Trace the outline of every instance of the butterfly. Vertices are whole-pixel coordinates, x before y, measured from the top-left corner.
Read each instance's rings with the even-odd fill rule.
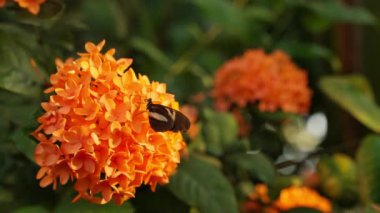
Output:
[[[146,107],[149,113],[149,121],[151,128],[157,132],[173,131],[174,132],[185,132],[189,129],[190,125],[190,122],[188,118],[182,113],[174,109],[159,104],[155,104],[153,103],[151,98],[146,99],[147,103]]]

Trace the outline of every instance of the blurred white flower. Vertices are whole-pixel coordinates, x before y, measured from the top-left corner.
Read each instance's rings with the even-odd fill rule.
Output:
[[[316,150],[325,137],[327,133],[327,128],[328,124],[327,119],[324,113],[316,113],[303,120],[299,119],[283,125],[282,128],[282,132],[288,144],[285,144],[283,148],[283,154],[278,157],[276,163],[279,164],[286,162],[299,163],[304,162],[303,170],[307,168],[307,170],[313,171],[315,166],[318,159],[307,159],[310,153]],[[290,174],[294,172],[296,168],[295,164],[284,168],[279,169],[278,172],[285,174]]]
[[[323,141],[327,133],[327,128],[328,126],[327,119],[324,113],[319,112],[313,114],[307,119],[306,126],[306,131],[318,138],[319,138],[319,140]]]
[[[292,147],[298,151],[303,152],[311,152],[315,150],[325,137],[327,132],[327,125],[328,125],[326,116],[322,113],[316,113],[308,117],[306,121],[302,120],[297,120],[290,123],[286,123],[282,128],[282,132],[286,140]]]

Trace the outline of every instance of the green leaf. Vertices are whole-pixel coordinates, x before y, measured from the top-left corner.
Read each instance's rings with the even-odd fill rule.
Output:
[[[26,133],[25,131],[21,130],[17,130],[11,135],[11,139],[15,142],[15,144],[19,151],[23,153],[26,156],[32,161],[34,162],[34,154],[35,148],[37,144],[31,139],[29,135],[31,133]]]
[[[208,108],[203,110],[203,115],[205,119],[202,130],[204,140],[206,144],[207,150],[213,154],[217,155],[221,155],[225,150],[229,146],[236,141],[238,133],[238,127],[236,122],[234,118],[231,114],[222,112],[216,112]]]
[[[46,213],[50,212],[43,207],[41,206],[26,206],[28,207],[23,207],[19,208],[12,212],[15,213]]]
[[[192,207],[196,207],[201,213],[212,213],[227,212],[231,213],[238,212],[238,207],[232,186],[218,169],[195,156],[190,156],[188,160],[181,162],[180,166],[174,176],[172,176],[168,186],[172,193],[178,197],[178,198]]]
[[[90,29],[96,32],[101,32],[102,35],[108,35],[108,37],[114,37],[122,39],[127,36],[128,26],[126,15],[118,1],[112,0],[108,1],[96,0],[88,0],[83,2],[83,11],[82,13]]]
[[[154,61],[165,68],[169,68],[172,64],[173,63],[170,58],[166,56],[164,52],[163,52],[151,42],[142,38],[136,37],[131,40],[131,46],[145,54]]]
[[[275,15],[272,10],[269,9],[265,7],[261,7],[257,4],[255,4],[244,9],[245,16],[252,19],[252,20],[259,21],[271,22],[275,20]]]
[[[320,58],[325,59],[329,59],[334,56],[333,55],[330,50],[320,45],[321,44],[311,43],[296,42],[288,41],[285,41],[281,42],[277,45],[277,49],[282,49],[288,53],[295,58],[310,59]]]
[[[320,82],[320,87],[324,93],[346,110],[363,124],[369,128],[376,132],[380,132],[380,108],[376,104],[373,97],[373,93],[371,88],[368,82],[364,77],[359,75],[353,76],[335,77],[324,77]]]
[[[370,13],[366,9],[358,7],[351,6],[347,6],[342,3],[338,1],[313,1],[315,2],[306,1],[304,5],[320,16],[328,19],[334,22],[347,22],[359,24],[373,24],[376,22],[376,18]]]
[[[361,196],[363,202],[367,203],[373,203],[380,204],[380,157],[379,153],[380,147],[380,135],[370,135],[365,137],[361,144],[361,145],[357,153],[357,160],[358,166],[357,168],[358,172],[357,172],[359,184],[359,192]]]
[[[264,154],[260,153],[250,154],[243,153],[241,154],[236,154],[229,156],[228,157],[228,161],[235,165],[236,167],[240,169],[248,172],[251,176],[260,180],[264,182],[269,183],[274,179],[275,175],[275,170],[272,164],[269,160]]]
[[[206,17],[219,26],[221,26],[225,31],[227,33],[234,35],[244,35],[247,29],[248,29],[248,25],[243,17],[243,13],[239,9],[239,8],[230,1],[222,0],[206,0],[208,1],[200,0],[191,1],[200,8],[204,13]]]
[[[36,72],[32,67],[30,61],[33,57],[32,51],[35,49],[37,41],[35,37],[28,32],[21,29],[15,26],[2,24],[0,28],[0,88],[19,94],[37,96],[40,91],[39,85],[45,79],[41,72]]]

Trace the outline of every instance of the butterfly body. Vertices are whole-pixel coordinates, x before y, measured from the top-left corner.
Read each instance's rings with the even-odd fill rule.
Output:
[[[190,122],[188,118],[182,113],[174,109],[159,104],[155,104],[153,103],[151,98],[150,98],[148,99],[147,100],[147,109],[149,113],[149,119],[150,125],[155,131],[160,132],[170,131],[177,132],[185,132],[189,129],[190,125]]]

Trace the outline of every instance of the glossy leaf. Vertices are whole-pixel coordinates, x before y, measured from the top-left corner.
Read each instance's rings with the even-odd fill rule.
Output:
[[[175,175],[170,178],[169,188],[178,198],[192,207],[196,207],[200,213],[210,213],[229,212],[231,213],[238,212],[238,207],[232,186],[218,169],[195,156],[190,156],[188,160],[183,160],[180,165]]]
[[[36,42],[35,38],[32,36],[28,36],[27,32],[15,26],[7,25],[0,25],[0,65],[1,63],[0,72],[0,87],[15,93],[26,95],[32,95],[36,96],[40,91],[39,84],[43,79],[44,76],[32,68],[30,61],[33,57],[31,51],[35,48]]]
[[[20,152],[21,152],[26,156],[32,161],[34,162],[34,153],[36,145],[37,145],[35,141],[33,141],[29,135],[31,133],[28,133],[22,130],[17,130],[12,134],[11,139],[15,142],[16,146]]]
[[[380,181],[379,183],[380,175],[380,157],[379,153],[380,147],[380,135],[369,135],[363,140],[359,149],[357,153],[358,170],[357,174],[359,183],[359,191],[362,199],[365,203],[369,203],[373,202],[380,205]]]
[[[376,104],[374,100],[372,91],[370,86],[366,79],[363,76],[357,75],[356,76],[334,77],[324,77],[320,82],[320,86],[323,92],[333,100],[346,110],[363,124],[369,128],[376,132],[380,132],[380,108]]]

